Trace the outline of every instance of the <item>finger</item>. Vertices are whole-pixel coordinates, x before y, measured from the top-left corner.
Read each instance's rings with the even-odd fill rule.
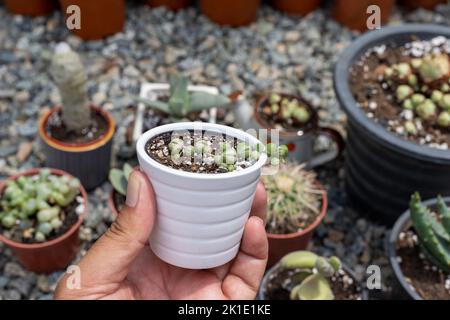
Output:
[[[256,216],[260,218],[264,221],[264,224],[266,222],[267,214],[267,195],[264,184],[263,184],[261,180],[258,184],[252,206],[251,212],[251,216]]]
[[[79,264],[81,271],[81,286],[86,286],[90,287],[107,283],[121,282],[126,276],[133,262],[146,244],[153,228],[155,215],[155,202],[153,189],[149,181],[145,175],[139,171],[134,170],[130,176],[127,191],[126,205],[110,228],[92,247],[82,259]]]
[[[229,273],[225,278],[222,285],[222,289],[225,295],[231,299],[254,299],[258,290],[260,282],[263,276],[266,267],[268,255],[268,242],[263,222],[259,217],[251,217],[248,221],[245,228],[240,250],[236,258],[231,265]]]

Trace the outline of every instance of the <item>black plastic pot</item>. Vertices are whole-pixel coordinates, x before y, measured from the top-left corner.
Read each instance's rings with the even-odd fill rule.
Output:
[[[390,264],[394,272],[397,281],[398,286],[394,290],[394,294],[400,298],[412,299],[417,300],[423,300],[421,296],[416,292],[406,280],[401,270],[400,264],[397,259],[396,244],[399,234],[403,231],[407,230],[411,225],[410,215],[410,211],[408,210],[402,214],[395,223],[393,228],[390,233],[387,243],[387,252],[389,259]],[[437,204],[437,199],[434,198],[423,202],[423,205],[433,208]],[[450,196],[444,199],[447,205],[450,205]]]
[[[268,270],[265,274],[261,283],[260,287],[258,291],[257,299],[260,300],[269,300],[266,296],[266,288],[269,281],[270,276],[278,267],[279,269],[279,264],[277,263]],[[342,268],[356,283],[356,278],[354,273],[349,267],[344,264],[342,264]],[[361,285],[362,300],[369,300],[369,293],[367,289],[362,286]]]
[[[418,24],[407,24],[402,26],[388,27],[367,33],[356,40],[345,50],[336,66],[334,77],[335,90],[339,101],[348,116],[348,134],[346,167],[346,184],[350,202],[359,212],[370,213],[378,220],[384,223],[393,224],[399,213],[407,209],[410,196],[414,191],[419,191],[424,198],[431,198],[437,194],[450,195],[450,151],[440,150],[420,145],[403,139],[389,132],[383,127],[367,117],[363,110],[357,104],[351,93],[348,81],[349,69],[368,49],[384,43],[391,42],[401,45],[411,40],[411,34],[425,40],[440,35],[450,37],[450,27],[434,25]]]

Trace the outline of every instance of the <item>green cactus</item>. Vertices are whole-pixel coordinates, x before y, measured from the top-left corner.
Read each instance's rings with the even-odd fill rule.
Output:
[[[165,113],[176,119],[181,119],[186,117],[189,113],[217,107],[230,107],[230,99],[224,95],[218,94],[217,95],[204,92],[188,92],[188,79],[178,74],[171,74],[169,79],[170,87],[170,94],[169,101],[165,102],[140,98],[138,100],[142,102],[151,108]]]
[[[115,191],[122,195],[126,196],[128,181],[129,177],[133,170],[133,168],[127,163],[126,162],[123,166],[122,170],[115,168],[111,169],[109,173],[109,180],[113,187]]]
[[[321,257],[310,251],[296,251],[288,254],[280,260],[280,266],[283,268],[296,270],[296,272],[291,279],[297,283],[292,289],[290,295],[291,300],[334,300],[334,295],[329,282],[328,279],[341,269],[341,265],[340,260],[336,257],[327,258]]]
[[[448,222],[449,214],[448,209],[441,199],[438,203],[438,210],[441,217],[445,217],[446,222],[445,226],[443,221],[438,221],[433,215],[430,210],[421,203],[420,195],[416,193],[412,195],[410,206],[411,221],[418,236],[420,244],[424,252],[430,259],[434,263],[446,272],[450,272],[450,234],[448,228]]]
[[[2,227],[6,229],[11,230],[19,228],[23,225],[30,226],[26,231],[22,230],[22,235],[27,235],[35,241],[40,242],[46,241],[48,236],[63,225],[63,208],[72,203],[79,194],[80,183],[77,179],[66,176],[53,175],[49,169],[41,169],[39,174],[31,176],[20,176],[17,180],[8,182],[4,191],[0,198],[0,218]]]

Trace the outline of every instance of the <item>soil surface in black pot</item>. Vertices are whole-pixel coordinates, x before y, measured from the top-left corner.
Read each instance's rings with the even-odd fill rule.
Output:
[[[122,211],[125,205],[126,197],[120,193],[114,190],[113,193],[113,203],[117,211],[118,212]]]
[[[406,280],[421,297],[426,300],[450,300],[450,275],[443,272],[430,261],[426,257],[421,251],[416,234],[412,228],[409,229],[399,234],[399,238],[396,245],[397,258],[403,274]]]
[[[397,46],[391,42],[369,49],[352,68],[349,77],[349,82],[353,96],[359,105],[369,117],[395,134],[403,138],[420,144],[442,149],[448,149],[450,145],[450,120],[449,115],[445,115],[442,120],[439,120],[441,112],[450,110],[442,106],[437,94],[433,95],[434,91],[438,91],[442,94],[450,94],[449,74],[443,74],[441,78],[432,80],[425,77],[425,72],[420,66],[425,57],[434,57],[439,54],[445,63],[445,57],[450,60],[450,40],[443,37],[439,37],[425,41],[414,38],[403,46]],[[427,108],[423,105],[423,99],[427,100],[427,104],[433,103],[435,111],[430,114],[422,111]],[[442,66],[443,70],[447,69],[442,60],[435,64]],[[398,95],[400,85],[405,89]]]
[[[298,283],[295,283],[290,280],[296,271],[284,269],[279,267],[275,267],[273,272],[268,280],[265,290],[265,300],[290,300],[290,290]],[[338,274],[334,276],[329,280],[336,300],[362,300],[362,292],[355,279],[354,279],[342,269],[341,269]]]
[[[46,124],[46,131],[49,136],[55,139],[64,143],[71,144],[82,144],[89,143],[96,140],[105,134],[108,129],[108,123],[101,113],[95,110],[91,109],[91,125],[84,129],[82,133],[77,133],[72,131],[68,131],[66,126],[62,120],[61,112],[55,112],[50,115]]]
[[[289,131],[307,131],[314,128],[316,124],[316,113],[310,104],[300,97],[280,94],[271,94],[264,102],[258,105],[257,111],[263,124],[266,128],[272,128]],[[301,109],[298,116],[294,116],[295,112],[294,109]],[[294,102],[295,107],[289,107]],[[277,95],[279,99],[275,98]]]
[[[46,242],[57,238],[61,236],[67,232],[79,219],[79,215],[77,212],[77,208],[80,204],[76,198],[80,198],[81,194],[78,195],[70,204],[65,207],[62,207],[59,216],[62,222],[62,226],[58,228],[51,231],[51,233],[46,236]],[[17,225],[10,229],[4,229],[0,223],[0,233],[4,235],[7,238],[20,243],[25,243],[29,244],[34,243],[42,243],[37,241],[32,237],[26,235],[30,233],[27,231],[37,226],[37,219],[28,219],[30,220],[20,222],[22,224]],[[2,208],[0,204],[0,212]]]
[[[250,150],[242,158],[236,150],[240,141],[232,137],[226,137],[222,134],[199,132],[185,131],[177,133],[173,136],[173,132],[164,133],[150,139],[145,146],[145,150],[149,156],[161,164],[180,170],[190,172],[211,174],[218,173],[224,173],[237,170],[242,170],[254,164],[259,158],[259,152],[256,157]],[[173,146],[175,136],[180,144],[177,146]],[[201,150],[197,146],[200,144],[205,145]]]

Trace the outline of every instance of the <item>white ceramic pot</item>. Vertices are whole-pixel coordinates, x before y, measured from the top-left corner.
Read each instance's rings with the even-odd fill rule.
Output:
[[[254,145],[260,143],[255,137],[243,131],[221,125],[197,122],[186,122],[159,126],[144,133],[137,142],[137,154],[141,169],[149,178],[156,194],[157,210],[156,224],[152,233],[150,244],[153,251],[159,258],[175,266],[192,269],[204,269],[216,267],[225,264],[235,257],[239,249],[244,227],[249,215],[257,185],[261,174],[261,170],[267,159],[266,154],[262,154],[259,160],[252,166],[243,170],[226,173],[212,174],[186,172],[163,165],[152,159],[145,151],[145,145],[151,138],[163,133],[181,130],[204,130],[209,132],[222,133]]]

